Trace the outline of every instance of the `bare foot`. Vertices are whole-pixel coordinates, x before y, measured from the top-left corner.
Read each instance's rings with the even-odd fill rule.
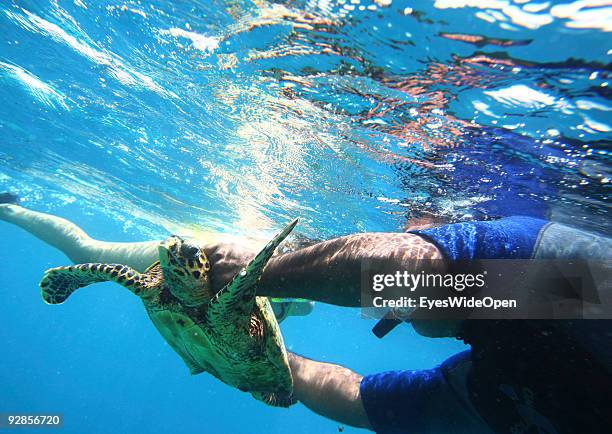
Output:
[[[15,194],[8,192],[2,192],[4,193],[0,193],[0,204],[18,204],[19,202],[19,197]]]

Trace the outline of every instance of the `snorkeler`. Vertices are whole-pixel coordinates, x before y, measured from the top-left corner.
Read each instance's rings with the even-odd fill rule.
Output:
[[[612,424],[609,396],[612,386],[610,343],[611,321],[477,320],[455,321],[411,321],[418,333],[431,337],[457,337],[470,344],[471,349],[455,355],[431,370],[397,371],[361,376],[342,366],[318,362],[290,353],[289,361],[294,382],[294,396],[314,412],[342,423],[383,433],[425,432],[484,433],[591,433],[608,432]],[[259,294],[271,297],[300,297],[348,307],[360,306],[362,260],[373,259],[379,268],[376,272],[383,274],[407,268],[417,273],[430,260],[441,260],[449,272],[458,261],[489,259],[543,259],[608,258],[612,247],[612,240],[565,226],[530,217],[510,217],[494,221],[458,223],[418,230],[411,233],[360,233],[321,242],[271,259],[258,286]],[[94,241],[72,223],[60,218],[28,210],[15,204],[0,205],[0,219],[17,225],[66,253],[75,262],[121,262],[139,270],[155,260],[155,242],[133,243],[109,243]],[[212,264],[211,281],[214,290],[223,287],[255,253],[246,247],[228,243],[209,243],[203,247]]]

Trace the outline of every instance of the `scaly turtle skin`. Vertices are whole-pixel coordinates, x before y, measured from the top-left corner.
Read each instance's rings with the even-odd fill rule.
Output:
[[[270,405],[288,407],[296,401],[292,398],[293,385],[282,335],[268,299],[256,296],[256,284],[266,264],[276,248],[294,228],[297,223],[297,218],[281,232],[228,284],[216,294],[212,294],[208,275],[211,265],[201,248],[177,236],[170,237],[159,245],[159,261],[153,264],[142,274],[126,266],[118,264],[83,264],[51,269],[46,272],[40,283],[43,299],[50,304],[61,304],[77,289],[97,282],[112,281],[120,284],[141,298],[151,320],[163,337],[180,356],[193,374],[207,371],[222,381],[243,391],[249,391],[256,398]]]

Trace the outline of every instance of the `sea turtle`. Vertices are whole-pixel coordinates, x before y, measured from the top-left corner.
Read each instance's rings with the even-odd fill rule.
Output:
[[[40,282],[43,299],[49,304],[61,304],[77,289],[97,282],[110,281],[118,283],[140,297],[151,320],[160,333],[183,360],[193,375],[207,371],[222,381],[243,391],[249,391],[256,398],[272,406],[288,407],[295,402],[292,396],[293,384],[282,336],[268,299],[256,295],[257,282],[265,266],[277,247],[293,229],[297,223],[297,218],[275,236],[234,279],[216,294],[211,293],[209,274],[211,265],[204,252],[197,244],[174,235],[159,245],[159,261],[153,264],[142,274],[124,265],[92,263],[49,269]]]

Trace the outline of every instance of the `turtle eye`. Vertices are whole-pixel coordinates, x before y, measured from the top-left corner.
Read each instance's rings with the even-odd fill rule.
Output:
[[[189,258],[195,258],[200,250],[196,247],[191,245],[183,244],[181,247],[181,253],[184,257]]]

